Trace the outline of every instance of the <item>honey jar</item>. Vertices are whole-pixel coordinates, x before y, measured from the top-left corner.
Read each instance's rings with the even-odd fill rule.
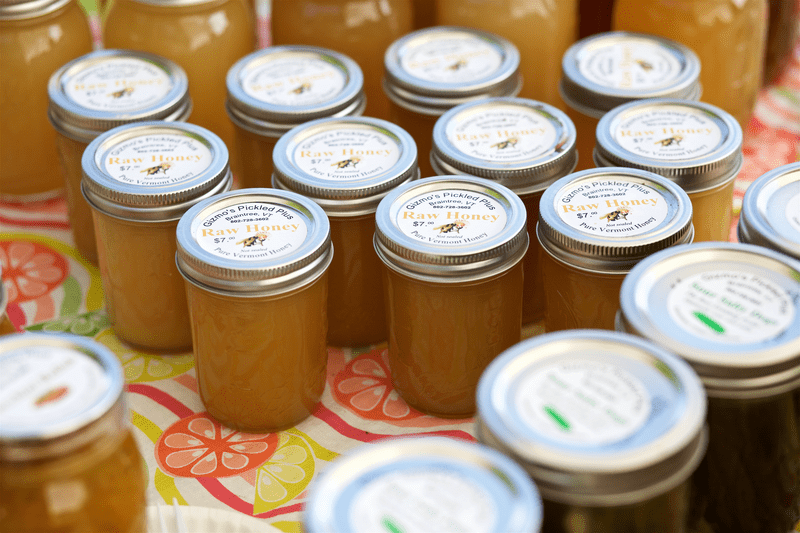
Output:
[[[116,127],[96,138],[84,152],[82,191],[92,210],[107,314],[118,337],[128,343],[147,350],[178,351],[191,349],[191,331],[184,287],[175,265],[176,244],[175,231],[181,215],[201,200],[228,190],[231,184],[227,149],[217,136],[201,127],[186,123],[145,122]]]
[[[596,134],[597,143],[594,153],[595,164],[599,167],[624,167],[644,169],[668,178],[687,192],[692,203],[695,241],[727,241],[730,230],[734,183],[743,163],[742,145],[743,137],[741,128],[732,116],[721,109],[706,103],[669,99],[654,99],[626,104],[609,112],[600,120]]]
[[[698,57],[687,47],[670,40],[652,35],[623,32],[607,32],[584,38],[573,45],[563,56],[560,93],[567,105],[566,112],[573,121],[577,130],[578,170],[593,168],[591,155],[595,144],[595,134],[600,118],[613,108],[632,101],[650,98],[675,98],[695,101],[699,100],[702,90],[699,79],[701,67]]]
[[[137,448],[131,429],[123,388],[124,384],[122,368],[115,355],[105,347],[88,339],[72,335],[27,333],[0,338],[0,531],[11,533],[45,533],[89,531],[143,532],[146,526],[145,497],[147,482],[144,462]]]
[[[389,337],[388,358],[394,388],[409,405],[423,412],[446,418],[468,417],[474,413],[477,382],[485,367],[500,353],[520,340],[523,278],[523,258],[528,247],[525,207],[519,197],[502,185],[479,178],[464,176],[443,176],[416,181],[399,186],[382,200],[376,213],[375,249],[385,266],[383,279]]]
[[[7,314],[8,296],[8,291],[5,285],[2,281],[2,267],[0,264],[0,336],[16,332],[16,329],[11,322]]]
[[[208,413],[226,426],[249,432],[272,432],[295,425],[312,413],[325,387],[327,359],[327,271],[333,255],[329,222],[323,210],[314,202],[293,192],[270,189],[244,189],[209,198],[190,209],[177,225],[178,269],[184,277],[191,321],[196,371],[200,397]]]
[[[328,344],[335,346],[364,346],[384,341],[387,337],[382,284],[382,266],[372,244],[375,231],[375,212],[381,199],[397,186],[419,177],[416,147],[410,135],[397,126],[382,120],[364,117],[320,119],[295,128],[282,137],[275,148],[273,184],[275,188],[290,190],[313,200],[323,208],[330,221],[332,243],[336,252],[329,269],[328,312]]]
[[[550,184],[572,172],[579,157],[575,150],[575,129],[570,119],[562,112],[552,106],[536,101],[517,98],[492,98],[458,106],[444,114],[437,122],[434,128],[431,164],[437,175],[463,174],[476,176],[500,183],[515,192],[523,201],[527,214],[527,228],[529,235],[534,235],[539,215],[539,203],[543,192]],[[539,243],[533,239],[523,261],[525,273],[523,292],[523,324],[537,322],[544,317],[544,300],[539,261]]]
[[[486,446],[439,437],[385,439],[373,444],[360,446],[337,458],[311,484],[303,518],[303,529],[309,533],[347,533],[355,531],[421,532],[474,532],[503,533],[517,532],[539,533],[542,520],[542,504],[538,491],[522,468],[508,458]]]
[[[547,334],[518,343],[491,363],[482,377],[477,392],[478,411],[476,430],[478,440],[512,458],[524,468],[536,484],[543,498],[544,530],[549,533],[619,532],[634,533],[671,533],[686,532],[692,494],[689,479],[702,460],[709,439],[705,429],[706,399],[700,380],[690,366],[666,350],[628,334],[596,330],[575,330]]]
[[[228,98],[226,104],[228,115],[235,128],[235,146],[240,162],[238,174],[242,188],[269,187],[273,168],[273,150],[279,137],[294,127],[312,120],[325,117],[360,116],[365,108],[362,70],[350,58],[327,49],[303,46],[273,46],[253,53],[238,61],[229,71],[227,77]]]
[[[423,178],[434,174],[428,161],[435,122],[443,113],[457,105],[484,98],[502,96],[516,96],[521,88],[522,81],[519,71],[520,53],[512,43],[496,35],[469,28],[438,26],[413,32],[394,42],[386,51],[384,89],[390,100],[390,121],[408,131],[417,144],[420,170]]]
[[[613,329],[622,280],[634,265],[654,252],[671,246],[693,242],[692,204],[684,191],[666,178],[642,170],[619,168],[605,168],[588,170],[569,175],[550,186],[542,195],[537,235],[541,246],[540,259],[545,301],[545,331],[553,331],[584,328]]]
[[[65,184],[58,171],[58,157],[54,132],[47,119],[47,81],[53,72],[67,62],[92,50],[92,37],[86,18],[77,0],[6,0],[0,5],[0,98],[0,197],[5,201],[39,200],[57,196]]]
[[[800,517],[800,438],[797,415],[797,397],[800,390],[800,262],[763,247],[729,243],[701,243],[664,250],[644,260],[633,269],[622,285],[617,328],[647,338],[686,360],[698,372],[708,395],[709,449],[693,479],[692,518],[691,531],[758,533],[782,533],[792,529]]]
[[[51,123],[57,132],[56,139],[66,191],[71,229],[76,246],[81,255],[93,264],[97,264],[97,254],[91,209],[82,196],[80,188],[83,173],[80,159],[89,143],[102,133],[122,124],[152,120],[185,121],[191,112],[192,106],[185,72],[173,62],[147,53],[124,50],[101,50],[80,57],[59,68],[50,78],[48,88],[50,103],[48,113]]]

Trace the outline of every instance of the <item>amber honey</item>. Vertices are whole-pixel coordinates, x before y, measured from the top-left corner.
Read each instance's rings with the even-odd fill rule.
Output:
[[[429,157],[424,154],[430,154],[432,147],[432,133],[435,125],[440,116],[436,115],[424,115],[404,108],[392,101],[390,104],[390,121],[399,126],[409,133],[413,138],[418,150],[420,157],[418,163],[422,177],[429,177],[436,174],[431,165]]]

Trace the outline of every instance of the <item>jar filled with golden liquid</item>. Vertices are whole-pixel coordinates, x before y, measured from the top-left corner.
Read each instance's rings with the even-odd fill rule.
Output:
[[[313,201],[290,191],[270,189],[242,189],[207,199],[189,210],[178,223],[178,269],[184,277],[191,321],[196,371],[200,397],[209,414],[226,426],[249,432],[272,432],[293,426],[309,416],[319,402],[325,386],[327,362],[327,306],[328,270],[333,254],[330,226],[324,211]]]
[[[676,41],[691,48],[699,57],[703,67],[700,77],[703,87],[703,100],[719,107],[732,114],[744,130],[754,107],[762,78],[766,43],[768,10],[767,0],[616,0],[612,29],[654,34]]]
[[[332,118],[313,121],[293,129],[278,141],[274,154],[275,172],[272,179],[274,188],[290,190],[311,199],[322,207],[330,221],[332,242],[336,252],[329,269],[328,310],[328,344],[333,346],[358,347],[385,341],[387,337],[382,281],[382,265],[374,249],[375,213],[382,198],[399,185],[418,178],[416,146],[408,133],[395,125],[379,119],[365,118]]]
[[[175,233],[180,216],[201,200],[228,190],[232,186],[227,151],[220,138],[207,130],[191,124],[159,122],[146,122],[115,128],[95,139],[84,152],[82,192],[92,209],[107,314],[118,337],[128,343],[147,350],[166,351],[182,351],[191,349],[192,339],[183,280],[175,266],[176,242]]]
[[[384,288],[389,335],[388,358],[394,388],[409,405],[423,412],[446,418],[468,417],[475,413],[475,390],[481,373],[497,355],[521,339],[523,273],[522,260],[528,247],[525,206],[513,192],[500,184],[469,176],[443,176],[419,180],[400,186],[382,200],[376,214],[375,248],[384,265]]]
[[[271,0],[272,45],[307,45],[323,47],[345,54],[356,62],[364,73],[364,88],[367,98],[366,115],[389,120],[389,101],[383,92],[381,82],[383,70],[384,53],[391,43],[413,30],[414,15],[413,0]]]
[[[740,126],[731,115],[719,108],[706,103],[667,99],[655,99],[630,103],[616,108],[608,113],[600,120],[596,134],[597,142],[593,156],[597,167],[626,167],[643,169],[663,176],[678,184],[689,196],[693,206],[694,241],[728,241],[731,223],[734,182],[743,164],[742,144],[743,136]]]
[[[7,201],[32,201],[50,198],[59,194],[64,185],[59,169],[56,135],[47,119],[48,96],[47,82],[53,72],[72,59],[92,51],[92,37],[85,15],[77,0],[5,0],[0,7],[0,103],[0,198]]]
[[[695,101],[699,99],[702,91],[699,80],[700,61],[690,49],[673,41],[651,35],[622,32],[609,32],[582,39],[572,46],[563,57],[562,66],[561,94],[568,107],[567,113],[574,123],[577,131],[578,171],[593,168],[592,155],[598,121],[611,109],[628,102],[649,98],[675,98]]]
[[[539,204],[543,191],[555,181],[571,173],[575,167],[578,155],[575,150],[575,129],[570,119],[561,111],[544,103],[518,98],[493,98],[461,105],[444,114],[437,122],[434,129],[431,163],[436,175],[462,174],[476,176],[500,183],[515,192],[522,200],[526,209],[528,234],[534,236],[539,215]],[[539,261],[539,244],[534,238],[524,258],[523,325],[540,321],[544,314],[544,300]]]
[[[537,235],[541,248],[540,259],[545,301],[545,330],[549,332],[570,329],[590,328],[614,330],[614,318],[619,302],[619,292],[623,279],[634,265],[654,252],[673,246],[692,242],[694,232],[692,224],[692,205],[687,195],[680,187],[663,177],[646,171],[623,168],[605,168],[578,172],[555,182],[542,194]]]
[[[800,389],[800,262],[763,247],[730,243],[699,243],[662,251],[639,263],[623,282],[617,329],[647,338],[687,361],[698,372],[708,396],[709,449],[693,478],[690,531],[753,533],[783,533],[792,529],[800,518],[800,433],[798,429],[798,397]]]
[[[481,378],[477,392],[478,412],[476,427],[477,439],[520,463],[537,485],[543,498],[544,533],[676,533],[689,531],[690,507],[693,496],[690,477],[700,464],[709,441],[705,425],[707,401],[700,378],[686,362],[657,345],[624,333],[594,330],[574,330],[548,334],[521,342],[494,359]]]
[[[560,0],[548,2],[520,2],[516,0],[436,0],[437,24],[476,28],[495,33],[511,41],[520,51],[520,70],[524,83],[519,95],[525,98],[541,101],[565,110],[565,106],[559,95],[558,88],[561,72],[561,58],[578,37],[578,22],[579,0]]]
[[[146,527],[145,495],[147,484],[146,468],[133,436],[124,391],[123,371],[115,355],[105,347],[89,339],[72,335],[27,333],[0,338],[0,531],[11,533],[46,533],[111,531],[129,533],[144,532]]]
[[[273,46],[250,54],[236,63],[227,74],[228,97],[226,104],[228,115],[235,128],[235,149],[241,164],[237,174],[243,188],[270,186],[273,169],[273,150],[279,137],[294,127],[309,121],[325,117],[359,116],[363,113],[366,103],[363,87],[363,73],[354,61],[344,55],[325,49],[303,46]]]
[[[769,8],[768,27],[763,84],[770,84],[783,70],[791,58],[797,39],[800,35],[800,25],[796,22],[800,16],[800,3],[795,0],[768,0]]]
[[[434,125],[440,116],[457,105],[489,97],[516,96],[520,91],[522,80],[519,71],[519,52],[512,43],[496,35],[473,29],[441,26],[420,30],[407,35],[392,44],[386,52],[384,88],[390,100],[390,121],[408,131],[417,144],[420,170],[423,178],[434,175],[429,160]]]
[[[173,62],[151,54],[126,50],[101,50],[83,56],[68,63],[59,69],[50,77],[48,88],[50,103],[48,113],[52,126],[57,131],[56,139],[66,191],[72,233],[77,249],[87,261],[97,265],[97,254],[91,210],[81,194],[80,186],[83,174],[81,159],[89,143],[102,133],[123,124],[150,120],[185,121],[193,109],[185,72]]]

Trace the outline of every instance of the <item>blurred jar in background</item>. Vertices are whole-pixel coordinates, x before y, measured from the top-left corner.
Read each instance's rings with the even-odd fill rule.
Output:
[[[763,82],[767,84],[778,76],[787,63],[800,31],[800,24],[797,20],[800,16],[800,3],[796,0],[769,0],[769,18],[764,75]]]
[[[579,38],[582,38],[599,33],[607,32],[611,30],[612,15],[614,0],[580,0],[579,21]]]

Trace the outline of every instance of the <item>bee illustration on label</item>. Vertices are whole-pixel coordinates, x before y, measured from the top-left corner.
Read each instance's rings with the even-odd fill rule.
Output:
[[[57,401],[66,395],[69,391],[68,387],[62,386],[53,389],[49,391],[42,395],[34,401],[35,406],[40,407],[47,404],[56,402]]]
[[[627,216],[630,211],[626,208],[619,208],[600,217],[600,219],[607,219],[608,222],[612,222],[622,219],[627,220]]]
[[[165,162],[156,166],[148,168],[139,172],[146,173],[146,176],[150,176],[158,174],[159,172],[163,172],[165,174],[168,169],[171,168],[171,163]]]
[[[460,234],[460,229],[463,229],[467,224],[463,221],[458,221],[439,226],[432,229],[438,229],[440,233],[449,233],[453,231]]]
[[[110,93],[109,92],[109,96],[115,99],[119,99],[123,97],[123,96],[127,96],[131,95],[134,91],[134,87],[126,87],[122,89],[121,90]]]
[[[644,60],[638,59],[640,60],[635,60],[635,61],[643,70],[648,72],[652,70],[653,69],[653,65],[648,62]]]
[[[655,142],[654,144],[659,144],[663,147],[667,147],[675,144],[679,146],[681,141],[683,140],[683,135],[676,134],[671,137],[660,140]]]
[[[447,70],[453,71],[457,71],[467,66],[467,62],[462,59],[460,59],[454,63],[448,67],[447,66]]]
[[[241,244],[245,247],[250,247],[256,244],[263,246],[263,242],[269,238],[269,234],[265,232],[259,232],[255,234],[240,241],[236,242],[237,245]]]
[[[309,91],[311,90],[311,84],[306,82],[300,85],[294,89],[290,91],[291,93],[299,95]]]
[[[493,148],[497,148],[498,150],[502,150],[511,147],[515,147],[519,140],[519,139],[515,137],[511,137],[505,140],[494,144],[489,147]]]
[[[353,157],[331,164],[331,166],[335,166],[339,169],[351,168],[355,168],[356,166],[361,160],[358,156],[353,156]]]

